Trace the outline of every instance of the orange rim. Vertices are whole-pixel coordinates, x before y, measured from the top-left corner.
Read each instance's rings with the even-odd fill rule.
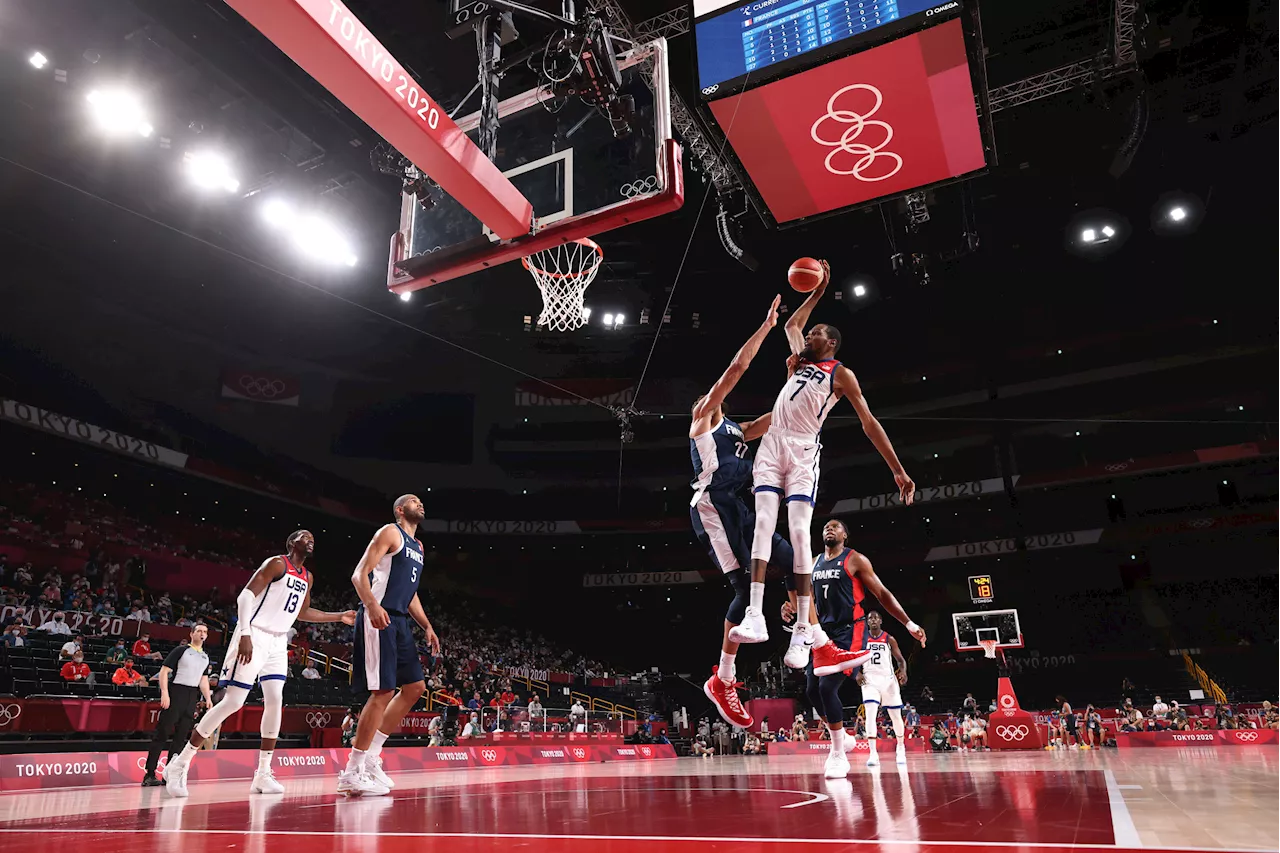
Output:
[[[521,261],[524,268],[540,276],[555,279],[570,279],[582,277],[597,269],[603,259],[603,249],[590,238],[579,238],[568,242],[572,242],[591,249],[596,253],[596,262],[588,268],[577,272],[561,273],[552,273],[530,264],[530,256],[522,257]]]

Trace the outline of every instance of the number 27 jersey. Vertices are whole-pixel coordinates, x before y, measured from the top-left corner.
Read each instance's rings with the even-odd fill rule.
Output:
[[[304,568],[293,565],[287,556],[281,556],[287,568],[283,576],[270,582],[257,603],[249,622],[252,627],[278,634],[286,633],[295,622],[309,588],[308,573]]]

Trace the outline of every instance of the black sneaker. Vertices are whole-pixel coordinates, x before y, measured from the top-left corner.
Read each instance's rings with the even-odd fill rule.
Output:
[[[144,777],[141,783],[142,787],[153,787],[164,786],[166,783],[159,779],[152,773],[147,773]]]

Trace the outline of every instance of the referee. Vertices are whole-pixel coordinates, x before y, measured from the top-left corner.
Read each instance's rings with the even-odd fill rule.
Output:
[[[155,777],[160,752],[169,744],[169,760],[184,747],[191,733],[199,698],[203,696],[206,704],[213,705],[208,677],[209,659],[202,646],[208,635],[208,627],[201,622],[192,626],[189,645],[175,647],[164,660],[159,673],[162,710],[149,752],[142,787],[160,786],[165,783]],[[172,673],[173,685],[168,684]]]

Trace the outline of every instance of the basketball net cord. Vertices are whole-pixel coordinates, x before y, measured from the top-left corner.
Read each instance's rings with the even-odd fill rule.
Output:
[[[977,641],[984,651],[985,658],[994,659],[996,656],[996,648],[998,641],[996,640],[987,640],[985,639]]]
[[[522,258],[522,265],[529,271],[542,294],[544,307],[537,321],[539,325],[557,332],[573,331],[587,323],[584,301],[585,291],[595,278],[603,262],[603,251],[599,245],[586,237],[542,250]]]

